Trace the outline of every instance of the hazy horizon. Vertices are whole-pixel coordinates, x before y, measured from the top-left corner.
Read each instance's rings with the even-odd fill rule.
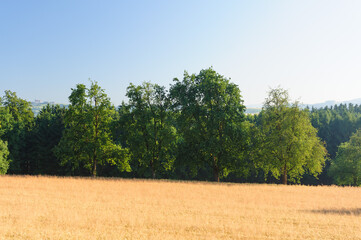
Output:
[[[311,105],[309,106],[316,105],[329,104],[329,103],[333,105],[334,104],[347,103],[355,101],[360,102],[361,102],[361,98],[357,98],[355,99],[347,99],[340,101],[332,100],[332,99],[324,101],[325,102],[315,102],[311,103],[299,102],[303,105]],[[50,103],[64,105],[68,105],[69,103],[69,101],[65,102],[58,102],[51,100],[46,99],[42,99],[36,98],[38,99],[24,99],[29,102],[34,103],[37,101],[40,101],[40,103]],[[248,108],[261,108],[263,104],[264,103],[252,104],[248,104],[244,103],[244,105]],[[112,103],[116,106],[118,106],[121,104],[116,104]],[[127,99],[123,101],[127,103]],[[291,99],[291,101],[295,101],[295,99]],[[21,99],[21,96],[17,96],[20,97]]]

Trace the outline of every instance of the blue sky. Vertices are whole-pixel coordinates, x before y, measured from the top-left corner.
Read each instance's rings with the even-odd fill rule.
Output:
[[[269,88],[280,86],[289,90],[292,97],[306,103],[315,103],[330,100],[347,100],[361,97],[361,13],[361,1],[306,0],[298,1],[289,0],[279,1],[230,1],[186,1],[93,1],[61,0],[33,1],[1,0],[0,8],[0,91],[9,90],[15,91],[21,97],[31,101],[37,99],[66,103],[72,89],[78,83],[88,84],[88,78],[95,80],[104,88],[114,104],[119,105],[122,100],[126,100],[125,94],[128,83],[140,84],[144,81],[148,81],[169,87],[174,77],[181,78],[185,69],[191,73],[198,73],[201,69],[213,66],[216,71],[229,78],[240,87],[246,105],[258,104],[263,102]]]

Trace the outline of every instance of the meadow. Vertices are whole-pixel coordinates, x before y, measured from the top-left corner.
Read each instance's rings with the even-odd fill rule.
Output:
[[[207,183],[203,182],[182,182],[143,180],[74,178],[15,176],[0,176],[0,239],[202,239],[361,239],[361,188],[328,186],[295,186],[252,184]]]

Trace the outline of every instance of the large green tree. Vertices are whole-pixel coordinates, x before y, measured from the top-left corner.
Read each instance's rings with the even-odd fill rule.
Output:
[[[31,109],[31,103],[18,97],[15,92],[12,92],[7,90],[2,100],[3,105],[5,109],[12,117],[6,117],[6,128],[4,131],[3,140],[7,141],[10,154],[9,155],[11,161],[9,171],[10,173],[23,174],[30,174],[31,170],[30,153],[29,134],[34,124],[34,115]]]
[[[226,177],[230,172],[238,170],[239,166],[239,162],[243,159],[245,133],[243,124],[245,107],[238,86],[230,82],[230,80],[219,74],[211,68],[200,71],[198,75],[194,74],[190,75],[186,72],[182,81],[174,79],[175,83],[170,90],[174,109],[177,114],[177,126],[181,135],[179,160],[181,165],[185,165],[189,166],[190,170],[195,173],[206,164],[212,169],[214,181],[219,181],[221,177]]]
[[[177,137],[176,129],[172,124],[172,113],[170,110],[170,101],[165,88],[156,84],[146,82],[141,85],[137,86],[130,84],[127,90],[127,96],[129,100],[128,104],[123,104],[120,109],[120,121],[125,131],[124,135],[126,143],[130,150],[133,163],[138,163],[137,170],[140,175],[146,177],[149,171],[152,177],[156,178],[158,174],[167,172],[172,169],[175,156]]]
[[[308,111],[300,108],[297,102],[291,104],[289,99],[288,92],[282,88],[270,89],[269,95],[265,102],[261,116],[261,142],[258,161],[259,166],[264,170],[265,174],[271,173],[274,177],[278,179],[282,176],[282,183],[286,185],[288,180],[298,182],[305,172],[315,176],[321,173],[327,154],[324,144],[317,135],[317,130],[311,124]]]
[[[331,161],[331,165],[329,170],[329,174],[334,178],[337,184],[342,185],[346,185],[361,186],[361,130],[357,130],[351,137],[348,141],[343,143],[339,146],[336,158]]]
[[[101,166],[107,163],[118,166],[121,171],[130,171],[128,150],[123,148],[119,145],[115,144],[111,135],[110,125],[113,118],[115,109],[111,104],[109,99],[102,88],[96,82],[92,82],[89,89],[83,84],[78,84],[69,97],[70,104],[65,116],[65,130],[59,144],[55,150],[56,155],[61,159],[63,164],[70,163],[75,169],[81,165],[91,171],[91,175],[95,177],[97,174],[97,165]]]

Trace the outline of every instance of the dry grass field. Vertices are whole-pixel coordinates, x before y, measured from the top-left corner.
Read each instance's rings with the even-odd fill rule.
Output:
[[[361,239],[361,188],[341,187],[320,187],[241,184],[221,184],[159,181],[121,180],[39,177],[1,176],[0,181],[0,239]]]

